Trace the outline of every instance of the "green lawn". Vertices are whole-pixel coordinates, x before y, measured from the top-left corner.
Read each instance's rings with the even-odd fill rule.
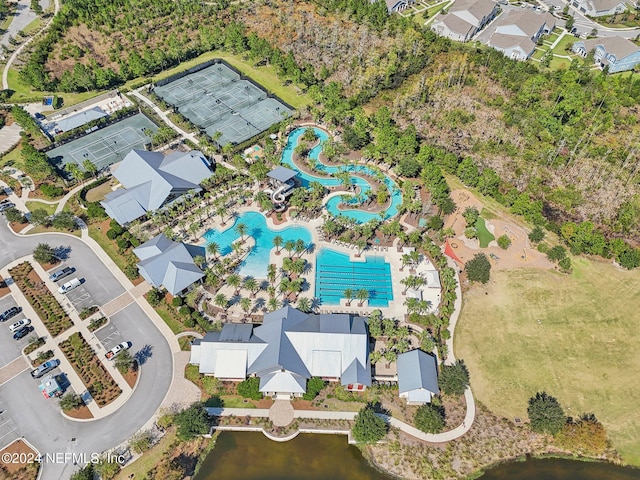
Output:
[[[474,287],[465,294],[462,312],[456,329],[455,342],[455,356],[464,359],[471,373],[471,384],[476,398],[494,412],[511,419],[518,417],[526,419],[527,400],[538,391],[546,391],[559,399],[567,415],[577,416],[585,412],[593,412],[606,427],[614,446],[628,463],[640,466],[640,383],[638,379],[640,362],[640,270],[629,271],[618,269],[607,263],[576,258],[571,276],[551,271],[531,269],[492,272],[491,280],[487,285]]]
[[[36,18],[31,22],[22,30],[25,34],[29,34],[34,33],[39,29],[41,28],[41,23],[42,23],[40,18]]]
[[[550,64],[550,68],[553,70],[567,69],[569,68],[571,64],[571,60],[570,60],[566,58],[561,58],[554,56]]]
[[[75,104],[96,96],[103,92],[62,93],[50,92],[44,92],[32,90],[30,86],[22,82],[19,77],[19,71],[15,68],[10,68],[7,76],[9,88],[15,91],[8,101],[12,103],[17,103],[24,99],[41,98],[46,95],[56,95],[64,100],[64,105],[68,107]]]
[[[175,427],[171,427],[167,432],[154,447],[147,451],[139,458],[121,471],[115,476],[115,480],[136,479],[140,479],[147,478],[147,476],[156,465],[160,463],[163,458],[170,452],[176,440],[176,431]]]
[[[577,38],[572,35],[565,35],[559,43],[553,48],[553,53],[557,55],[574,55],[570,52],[567,52],[565,48],[569,46],[570,47],[574,42],[578,40]]]
[[[229,408],[244,408],[255,409],[256,407],[250,400],[244,403],[244,398],[238,395],[221,395],[220,397],[224,403],[224,407]]]
[[[488,244],[495,239],[494,235],[488,230],[486,226],[485,221],[482,217],[478,217],[476,224],[477,235],[479,240],[480,246],[482,248],[486,248],[490,245]]]
[[[177,334],[189,330],[181,323],[175,320],[165,305],[161,303],[161,305],[154,307],[159,316],[164,320],[174,334]]]
[[[50,204],[37,201],[27,201],[26,206],[31,212],[37,209],[44,209],[49,215],[53,215],[58,204]]]
[[[0,168],[6,165],[14,166],[17,168],[21,168],[22,159],[20,153],[21,155],[22,148],[21,144],[17,144],[19,145],[0,159]]]

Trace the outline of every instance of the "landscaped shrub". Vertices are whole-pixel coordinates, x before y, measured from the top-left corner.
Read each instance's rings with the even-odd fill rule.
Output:
[[[89,390],[92,396],[98,405],[102,406],[106,405],[114,400],[121,394],[121,390],[104,366],[80,333],[75,333],[66,340],[60,343],[59,346],[84,384]]]
[[[173,298],[171,304],[175,307],[179,307],[183,305],[183,299],[180,297],[177,296]]]
[[[498,246],[502,249],[505,250],[509,248],[511,246],[512,242],[509,236],[505,234],[504,234],[497,239]]]
[[[195,327],[196,323],[194,319],[190,317],[187,317],[184,321],[184,326],[188,328],[192,328]]]
[[[117,232],[115,230],[111,229],[109,229],[106,233],[107,238],[111,240],[115,240],[118,236]]]
[[[308,380],[307,385],[307,389],[302,398],[305,400],[311,400],[315,399],[327,383],[319,377],[313,377]]]
[[[190,317],[192,312],[191,308],[189,306],[185,305],[181,307],[180,306],[179,313],[184,317]]]
[[[417,428],[426,433],[439,433],[443,430],[445,425],[444,414],[444,408],[431,403],[429,404],[421,405],[417,410],[414,417],[414,423]]]
[[[474,255],[473,259],[467,262],[465,266],[465,270],[467,273],[469,280],[473,282],[488,283],[490,276],[491,265],[487,256],[483,253],[479,253]]]
[[[64,193],[64,189],[58,186],[53,185],[45,183],[38,186],[43,195],[48,198],[53,198],[62,196]]]
[[[237,393],[243,397],[255,400],[259,400],[262,398],[262,394],[259,392],[259,388],[260,380],[258,377],[251,377],[238,384],[237,389]]]
[[[9,270],[14,281],[18,287],[23,293],[42,321],[53,338],[73,325],[71,320],[58,302],[38,276],[29,262],[24,262]],[[29,276],[37,278],[37,280],[32,281]]]
[[[362,409],[358,413],[355,418],[355,423],[352,429],[352,433],[355,440],[359,443],[369,444],[379,442],[386,434],[388,428],[384,420],[376,415],[372,406],[369,404]]]

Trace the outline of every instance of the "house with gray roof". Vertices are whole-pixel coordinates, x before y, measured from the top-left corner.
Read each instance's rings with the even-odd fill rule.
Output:
[[[444,36],[453,40],[464,42],[468,41],[494,19],[499,10],[498,4],[492,0],[456,0],[448,9],[446,14],[438,13],[431,24],[431,30],[440,36]]]
[[[600,17],[622,13],[627,10],[627,4],[625,1],[617,0],[572,0],[571,5],[584,14],[591,17]]]
[[[534,53],[538,40],[542,35],[549,34],[555,26],[555,17],[548,13],[538,13],[531,9],[522,9],[518,10],[511,10],[499,18],[493,27],[493,32],[488,41],[488,45],[501,52],[506,56],[515,60],[525,61]]]
[[[181,293],[204,277],[204,274],[193,261],[193,254],[198,252],[189,249],[185,244],[168,239],[163,233],[135,248],[133,251],[140,260],[137,266],[141,276],[150,284],[157,288],[163,287],[174,296]]]
[[[176,151],[166,156],[159,152],[133,149],[125,157],[114,172],[114,177],[125,187],[107,194],[101,203],[107,214],[121,225],[125,225],[142,216],[149,211],[154,211],[190,191],[200,192],[200,183],[212,175],[211,164],[207,158],[199,151],[182,152]]]
[[[607,68],[610,73],[632,70],[640,63],[640,48],[629,40],[624,38],[615,36],[616,37],[606,37],[587,40],[580,40],[573,43],[572,51],[584,57],[593,51],[595,64],[602,68]]]
[[[345,314],[307,314],[289,306],[264,315],[263,325],[257,326],[226,323],[220,332],[209,332],[202,340],[195,340],[192,344],[190,363],[199,366],[200,373],[226,380],[242,381],[249,376],[260,377],[260,391],[266,396],[300,396],[306,392],[306,381],[315,376],[330,381],[338,381],[349,390],[362,390],[371,385],[371,374],[369,362],[369,340],[365,318]]]
[[[415,4],[415,0],[385,0],[388,12],[390,14],[404,10],[411,5]]]
[[[437,365],[435,356],[431,355],[420,350],[414,350],[397,355],[397,370],[399,393],[399,397],[407,399],[407,404],[411,404],[415,405],[429,403],[434,395],[439,395],[438,379],[437,374]]]

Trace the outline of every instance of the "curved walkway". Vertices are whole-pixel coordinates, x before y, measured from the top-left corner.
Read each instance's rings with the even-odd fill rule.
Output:
[[[50,18],[47,24],[38,32],[27,40],[15,50],[8,60],[4,68],[2,75],[2,89],[9,89],[8,80],[8,73],[11,66],[15,60],[25,47],[35,38],[39,37],[42,33],[48,29],[56,15],[59,11],[60,7],[60,0],[54,0],[54,13]]]

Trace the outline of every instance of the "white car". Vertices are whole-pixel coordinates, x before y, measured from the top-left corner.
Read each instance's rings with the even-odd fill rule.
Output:
[[[15,332],[23,327],[30,325],[31,321],[30,320],[25,318],[17,321],[10,325],[9,328],[10,332]]]
[[[61,294],[65,294],[81,285],[81,280],[76,277],[68,282],[62,285],[58,288],[58,292]]]
[[[132,345],[131,342],[122,342],[114,347],[109,351],[105,355],[107,359],[112,359],[125,350],[129,349]]]

